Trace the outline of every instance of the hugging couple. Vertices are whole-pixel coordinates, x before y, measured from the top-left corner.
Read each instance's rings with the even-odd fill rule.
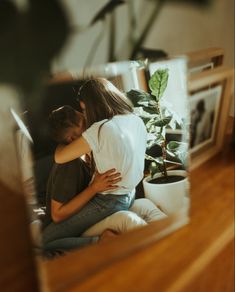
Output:
[[[134,114],[132,106],[126,96],[121,92],[110,82],[103,78],[92,78],[84,82],[79,92],[79,101],[83,114],[68,106],[64,106],[53,111],[48,119],[52,137],[59,144],[54,155],[55,161],[48,180],[47,193],[46,216],[43,231],[43,250],[70,250],[91,244],[126,231],[146,224],[151,221],[163,219],[167,216],[162,212],[148,199],[135,199],[135,188],[143,177],[145,153],[146,149],[147,133],[143,121]]]

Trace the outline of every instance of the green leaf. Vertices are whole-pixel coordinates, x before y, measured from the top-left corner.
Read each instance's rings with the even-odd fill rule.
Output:
[[[156,163],[160,165],[163,165],[163,161],[164,162],[162,157],[159,157],[155,158],[147,154],[145,154],[145,159]]]
[[[156,114],[154,115],[158,114],[159,114],[159,113],[156,107],[152,106],[145,106],[143,107],[144,111],[145,111],[151,114]]]
[[[167,145],[167,149],[172,152],[181,151],[181,152],[183,151],[187,151],[187,143],[183,142],[174,141],[170,141]]]
[[[154,159],[152,156],[145,154],[145,159],[151,161],[155,161],[155,157]]]
[[[139,102],[150,101],[148,100],[153,100],[153,97],[148,93],[144,91],[140,90],[135,90],[133,89],[126,93],[127,96],[131,101],[132,102],[134,107],[136,107],[140,105]]]
[[[172,141],[170,141],[167,145],[167,150],[170,155],[174,156],[174,160],[179,161],[185,166],[187,164],[188,150],[188,144],[184,142]]]
[[[176,151],[179,147],[179,142],[175,141],[170,141],[167,145],[167,149],[171,151]]]
[[[143,110],[143,107],[134,107],[134,113],[140,117],[141,117],[141,118],[145,123],[154,117],[152,116],[154,115],[152,115],[147,112]]]
[[[154,145],[161,145],[161,141],[157,139],[155,140],[151,140],[147,141],[147,149],[151,149]]]
[[[167,68],[165,69],[158,69],[152,76],[149,81],[149,87],[151,90],[151,94],[155,96],[157,101],[162,97],[165,90],[167,86],[168,82],[168,78],[169,74],[168,75],[168,70]]]
[[[150,100],[149,102],[149,106],[153,106],[157,108],[158,107],[158,103],[154,100]]]
[[[151,177],[153,177],[156,173],[160,172],[160,170],[159,166],[156,162],[152,162],[149,167],[149,169]]]
[[[155,141],[158,143],[156,144],[160,144],[165,140],[163,136],[163,135],[160,134],[162,133],[153,133],[155,134],[148,135],[148,138],[147,136],[148,141]],[[154,138],[153,138],[150,136],[154,136]]]
[[[152,107],[156,108],[157,111],[158,109],[158,103],[154,100],[141,100],[137,102],[139,103],[138,104],[142,106],[148,107]]]
[[[149,122],[150,118],[145,117],[141,117],[141,118],[143,121],[145,125]]]
[[[148,123],[149,123],[149,125],[147,123],[147,126],[150,126],[150,124],[156,126],[159,127],[163,127],[167,125],[168,125],[171,120],[172,116],[168,116],[161,119],[157,118],[155,118],[151,119]]]

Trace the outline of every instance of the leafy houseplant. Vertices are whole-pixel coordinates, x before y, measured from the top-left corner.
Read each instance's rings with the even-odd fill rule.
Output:
[[[161,147],[160,155],[156,157],[146,154],[146,159],[151,161],[149,168],[150,173],[152,177],[158,172],[162,173],[162,177],[158,179],[158,183],[166,183],[177,180],[181,180],[185,177],[172,179],[167,172],[167,162],[184,165],[186,160],[187,144],[182,142],[171,141],[167,144],[166,135],[166,128],[182,127],[183,121],[178,118],[177,114],[168,107],[164,105],[163,96],[168,84],[169,73],[167,68],[163,68],[155,71],[148,82],[150,93],[140,90],[132,90],[127,93],[128,98],[131,100],[135,108],[135,112],[143,119],[148,133],[147,150],[152,148],[155,144]]]

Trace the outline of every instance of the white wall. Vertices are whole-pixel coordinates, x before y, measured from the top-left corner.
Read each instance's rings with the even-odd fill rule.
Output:
[[[162,49],[171,55],[213,47],[221,47],[225,49],[225,53],[224,64],[230,66],[234,67],[234,0],[214,0],[211,6],[203,9],[196,6],[171,2],[166,4],[161,11],[145,41],[144,47]],[[77,27],[80,31],[72,34],[62,53],[53,63],[52,70],[56,72],[71,70],[80,71],[89,61],[89,65],[103,64],[107,62],[108,49],[109,17],[107,17],[105,23],[99,22],[94,26],[84,29],[90,22],[96,13],[108,0],[61,0],[67,10],[72,27]],[[129,44],[127,38],[130,32],[129,25],[127,5],[122,5],[115,10],[117,24],[116,49],[116,54],[119,60],[127,59],[129,48]],[[133,36],[140,34],[142,28],[149,14],[153,8],[153,2],[145,0],[134,0],[134,10],[137,16],[138,24],[137,31],[131,32]],[[102,39],[99,45],[94,46],[95,41],[100,35]],[[88,57],[92,47],[94,47],[92,61]],[[234,117],[234,100],[231,109],[231,113]]]
[[[146,45],[150,47],[159,46],[157,47],[164,48],[169,54],[175,54],[190,51],[198,50],[210,47],[223,47],[225,50],[225,64],[227,65],[234,66],[234,0],[216,0],[209,9],[204,10],[187,5],[177,5],[169,4],[165,6],[147,40]]]
[[[172,3],[166,3],[155,22],[145,42],[145,47],[163,49],[170,54],[176,54],[211,47],[223,47],[225,50],[225,65],[234,66],[234,0],[214,0],[212,6],[206,9],[202,9],[192,5]],[[90,28],[82,30],[91,20],[96,13],[108,0],[62,0],[68,12],[71,25],[81,28],[81,32],[72,34],[69,41],[60,57],[54,63],[54,71],[73,70],[81,69],[84,65],[90,49],[99,33],[102,33],[102,41],[99,46],[95,47],[93,64],[99,64],[107,62],[107,50],[109,26],[109,18],[107,17],[106,23],[103,27],[101,22]],[[117,25],[117,44],[116,51],[120,59],[125,59],[128,54],[128,43],[126,39],[128,34],[128,13],[126,5],[122,5],[116,11]],[[135,8],[140,29],[152,7],[151,1],[134,0]],[[140,30],[132,33],[135,34],[140,33]]]
[[[146,47],[155,48],[153,47],[162,48],[170,54],[180,54],[184,52],[194,51],[211,47],[221,47],[225,49],[224,65],[234,67],[234,33],[234,0],[216,0],[209,9],[203,10],[190,5],[168,4],[164,7],[148,37],[145,43]],[[234,97],[233,97],[231,106],[230,115],[235,116],[234,101]]]

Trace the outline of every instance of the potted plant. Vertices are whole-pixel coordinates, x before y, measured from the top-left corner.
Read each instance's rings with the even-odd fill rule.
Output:
[[[176,113],[168,107],[164,101],[164,93],[167,87],[169,74],[167,68],[162,68],[155,71],[148,83],[150,93],[140,90],[132,90],[127,93],[128,98],[131,100],[135,108],[135,113],[139,115],[144,121],[148,134],[146,157],[145,158],[150,161],[149,168],[150,175],[144,178],[143,183],[145,194],[146,197],[150,199],[164,211],[168,214],[174,213],[175,212],[182,208],[188,185],[186,168],[187,162],[188,143],[179,141],[168,141],[166,138],[166,133],[168,129],[174,129],[178,128],[183,129],[185,125],[183,119],[178,117],[177,113]],[[167,170],[168,165],[176,165],[180,166],[180,170]],[[157,153],[151,153],[152,147],[158,147]]]

